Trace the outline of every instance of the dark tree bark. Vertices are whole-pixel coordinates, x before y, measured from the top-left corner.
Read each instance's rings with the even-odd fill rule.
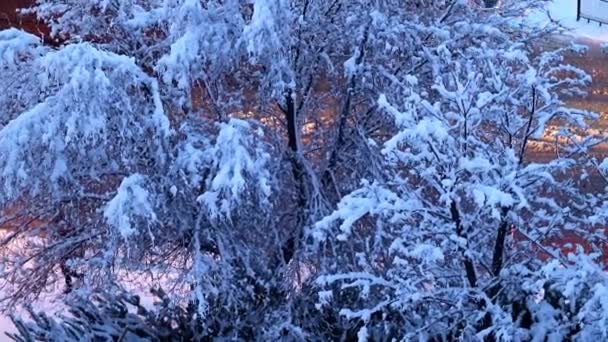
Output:
[[[292,89],[288,89],[285,94],[285,106],[281,108],[285,116],[287,126],[288,144],[290,154],[288,157],[290,161],[294,179],[297,187],[297,198],[296,203],[297,207],[296,226],[297,231],[293,236],[289,237],[282,247],[282,251],[284,262],[287,263],[294,257],[298,242],[301,238],[303,234],[303,228],[306,222],[306,210],[308,202],[308,189],[306,179],[306,172],[301,160],[299,144],[299,130],[297,117],[298,115]]]
[[[466,255],[466,251],[461,248],[461,252],[463,256],[466,276],[471,287],[477,287],[477,277],[474,264],[470,257]],[[456,233],[458,236],[466,239],[466,234],[463,228],[459,211],[455,202],[452,201],[450,208],[452,219],[456,226]]]
[[[492,274],[497,278],[502,269],[503,265],[505,242],[507,236],[508,230],[508,225],[507,214],[509,209],[505,207],[506,208],[502,208],[501,215],[501,219],[498,230],[495,242],[493,257],[492,262]]]
[[[486,8],[493,8],[497,6],[498,0],[484,0],[484,4]]]

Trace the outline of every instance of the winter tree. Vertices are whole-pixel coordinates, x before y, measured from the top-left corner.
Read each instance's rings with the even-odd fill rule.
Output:
[[[531,28],[520,18],[531,8],[542,8],[544,1],[503,1],[492,10],[462,1],[280,0],[152,0],[39,0],[28,10],[50,26],[52,34],[65,42],[55,48],[43,45],[38,38],[15,29],[0,32],[2,107],[0,114],[0,225],[13,227],[3,236],[2,273],[5,306],[15,306],[60,288],[66,292],[72,315],[53,318],[31,312],[34,323],[15,318],[20,332],[14,339],[116,339],[127,334],[154,341],[176,333],[193,339],[226,338],[247,340],[400,339],[445,340],[599,338],[606,331],[605,276],[590,254],[564,254],[556,242],[565,231],[585,236],[591,247],[602,241],[600,232],[589,231],[604,224],[603,194],[582,192],[583,175],[602,174],[601,162],[590,152],[602,137],[580,135],[594,115],[567,107],[565,96],[580,96],[590,77],[563,62],[564,53],[582,51],[578,45],[551,51],[540,46],[558,27]],[[164,306],[147,313],[133,297],[108,295],[135,283],[172,290],[162,297]]]
[[[370,19],[368,2],[334,1],[277,2],[207,1],[67,1],[38,1],[30,11],[49,24],[52,34],[65,41],[57,49],[42,45],[38,38],[13,29],[3,32],[2,41],[5,109],[2,113],[2,184],[3,223],[15,228],[4,237],[3,274],[6,305],[10,306],[35,298],[58,287],[73,295],[102,290],[131,278],[161,277],[164,286],[176,289],[174,300],[195,303],[202,335],[251,337],[275,334],[274,325],[292,329],[284,321],[301,263],[305,229],[328,212],[331,205],[324,192],[331,186],[334,199],[342,189],[358,183],[358,175],[338,181],[333,172],[338,168],[341,149],[357,150],[348,136],[353,124],[345,118],[356,108],[374,105],[367,93],[355,102],[356,72]],[[376,114],[368,110],[367,117],[371,125]],[[360,164],[352,172],[369,172]]]
[[[506,3],[503,16],[471,11],[456,5],[445,21],[420,22],[432,39],[423,48],[425,66],[414,73],[390,73],[383,75],[393,83],[378,95],[378,108],[394,119],[394,133],[385,141],[369,141],[383,156],[388,173],[384,178],[363,180],[359,189],[342,198],[334,212],[317,223],[312,233],[330,257],[315,283],[325,289],[319,293],[320,307],[340,305],[339,313],[360,336],[378,340],[402,339],[411,340],[561,340],[574,338],[582,341],[606,336],[606,312],[596,296],[605,287],[606,275],[586,256],[561,256],[560,243],[566,234],[576,232],[592,244],[603,243],[602,219],[595,209],[601,195],[581,192],[589,170],[597,171],[595,159],[587,154],[600,140],[591,136],[583,138],[580,134],[595,115],[566,107],[563,98],[578,95],[590,79],[582,71],[563,63],[564,49],[554,51],[532,50],[537,38],[510,16],[525,8]],[[578,281],[590,274],[580,268],[587,267],[594,280]],[[581,53],[581,46],[572,46],[572,52]],[[591,307],[598,309],[592,316],[586,309]],[[464,23],[464,18],[478,18]]]

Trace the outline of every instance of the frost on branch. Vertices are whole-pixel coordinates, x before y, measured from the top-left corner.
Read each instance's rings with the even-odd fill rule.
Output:
[[[38,37],[13,28],[1,31],[0,32],[0,53],[3,72],[8,68],[16,68],[16,65],[23,61],[26,57],[34,57],[38,51],[39,54],[43,49],[41,46],[41,41]]]
[[[420,203],[415,200],[404,201],[398,195],[376,183],[371,184],[366,181],[362,181],[362,188],[344,197],[338,204],[338,208],[330,215],[317,222],[311,233],[317,240],[324,240],[331,225],[337,222],[342,222],[339,227],[341,233],[337,235],[337,239],[342,240],[347,240],[352,233],[353,224],[362,218],[367,215],[373,216],[378,216],[393,222],[397,222],[405,220],[406,216],[395,213],[404,212],[408,212],[410,215],[420,208]]]
[[[44,96],[39,103],[26,108],[0,130],[0,152],[4,157],[0,162],[3,194],[0,198],[6,200],[15,197],[19,191],[27,189],[31,195],[52,190],[57,196],[69,186],[77,186],[77,179],[84,177],[94,178],[109,173],[134,171],[148,165],[142,163],[162,162],[162,140],[170,134],[168,120],[164,113],[155,81],[143,73],[130,58],[98,50],[86,43],[67,46],[57,51],[50,51],[34,60],[31,65],[21,66],[37,78],[34,86]],[[2,98],[18,97],[18,94],[3,93]]]
[[[3,92],[5,96],[0,96],[0,105],[3,109],[0,113],[0,129],[22,112],[38,102],[40,95],[31,84],[36,82],[36,75],[30,71],[35,62],[47,49],[41,45],[40,39],[32,35],[16,29],[8,29],[0,32],[0,77],[7,82],[3,86]]]
[[[268,204],[273,180],[269,169],[270,157],[262,128],[243,120],[232,118],[228,122],[218,123],[217,128],[218,132],[212,141],[205,139],[196,139],[197,135],[194,130],[190,130],[191,138],[182,146],[178,162],[189,177],[190,185],[196,187],[199,183],[204,190],[199,196],[197,200],[213,218],[222,217],[230,217],[230,213],[248,200],[253,201],[261,208]],[[200,178],[201,172],[207,176]]]
[[[170,48],[158,61],[154,67],[161,73],[164,82],[169,83],[175,80],[180,89],[187,91],[193,82],[202,80],[210,81],[229,68],[233,67],[230,62],[239,55],[238,42],[238,33],[242,31],[244,23],[239,12],[239,6],[238,1],[232,0],[227,1],[219,8],[204,6],[201,1],[185,0],[165,4],[146,13],[141,17],[148,18],[142,22],[159,21],[168,27],[167,38],[167,44],[170,44]]]
[[[291,18],[289,16],[289,3],[285,0],[257,0],[253,2],[253,14],[251,20],[244,28],[242,40],[246,45],[247,51],[255,58],[263,57],[266,53],[275,53],[282,50],[282,46],[285,41],[285,37],[280,36],[290,34],[285,29],[286,25]]]
[[[116,229],[125,241],[138,230],[137,223],[133,222],[138,218],[146,222],[153,222],[157,220],[152,204],[150,200],[150,195],[145,188],[145,178],[141,175],[135,174],[123,179],[119,187],[115,196],[107,204],[104,210],[104,216],[107,222]]]
[[[172,329],[171,325],[180,317],[176,315],[171,319],[165,321],[166,326],[160,323],[162,312],[162,305],[157,306],[158,312],[148,312],[141,302],[139,297],[126,294],[119,294],[104,292],[94,294],[88,297],[70,299],[69,304],[69,310],[66,314],[56,315],[36,311],[30,307],[26,308],[30,320],[11,316],[18,332],[6,334],[13,340],[18,342],[37,341],[62,342],[95,341],[107,341],[118,340],[150,342],[168,338],[172,334],[183,334],[192,333],[176,327]]]
[[[540,304],[536,309],[539,316],[551,317],[545,322],[538,320],[539,330],[548,336],[554,336],[562,339],[567,338],[570,334],[574,334],[577,340],[585,341],[608,338],[608,304],[606,295],[608,290],[608,277],[602,266],[597,259],[598,255],[584,255],[580,249],[578,253],[570,253],[567,257],[567,265],[554,260],[541,268],[542,279],[538,281],[544,286],[544,301],[552,306]]]

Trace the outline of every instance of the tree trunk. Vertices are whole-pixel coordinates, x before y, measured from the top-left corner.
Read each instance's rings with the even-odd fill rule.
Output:
[[[474,264],[470,257],[466,255],[466,250],[460,248],[464,261],[465,272],[470,286],[475,288],[477,285],[477,278]],[[465,239],[467,238],[463,228],[459,212],[457,207],[455,201],[452,201],[450,208],[451,215],[454,222],[456,226],[456,235]]]
[[[299,241],[303,235],[303,229],[306,222],[306,211],[308,203],[308,188],[306,180],[306,170],[300,159],[299,138],[299,132],[295,102],[293,96],[293,89],[288,89],[285,95],[285,105],[282,109],[284,113],[287,125],[288,145],[290,152],[289,158],[295,183],[297,188],[297,201],[296,199],[297,210],[295,226],[297,231],[283,244],[282,249],[283,259],[285,263],[289,263],[294,256]]]

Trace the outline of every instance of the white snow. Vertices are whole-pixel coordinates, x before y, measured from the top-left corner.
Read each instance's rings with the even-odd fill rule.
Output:
[[[586,38],[601,41],[608,41],[608,25],[604,25],[600,26],[597,22],[592,22],[588,23],[586,19],[576,20],[577,14],[577,0],[555,0],[547,5],[547,10],[549,15],[545,12],[535,10],[530,12],[524,22],[528,24],[543,26],[548,24],[551,18],[571,30],[570,35],[580,38]]]
[[[255,57],[262,55],[263,52],[270,47],[278,47],[282,45],[281,39],[280,35],[284,33],[285,27],[281,27],[282,20],[281,16],[290,12],[285,10],[289,8],[286,1],[266,0],[254,1],[254,6],[253,15],[249,24],[244,29],[242,38],[247,47],[247,51]]]
[[[354,77],[358,72],[360,67],[357,61],[360,57],[361,53],[358,48],[357,48],[354,54],[345,62],[344,63],[345,77],[350,78]]]
[[[263,131],[254,129],[248,121],[232,118],[228,122],[219,124],[220,129],[214,145],[206,147],[203,157],[211,162],[212,175],[208,180],[208,190],[198,197],[198,201],[206,206],[212,216],[216,217],[220,214],[229,214],[230,210],[236,207],[242,195],[244,195],[248,187],[246,179],[252,179],[256,185],[255,189],[258,194],[258,201],[265,202],[271,194],[271,187],[272,177],[267,167],[270,163],[270,155],[265,151],[266,147],[262,143]]]
[[[362,183],[362,188],[347,195],[338,203],[338,208],[330,215],[317,222],[311,232],[313,238],[319,241],[325,240],[330,226],[338,221],[343,221],[339,226],[340,233],[336,236],[339,241],[346,241],[352,234],[353,225],[359,220],[366,215],[378,216],[382,215],[397,220],[400,218],[396,213],[407,211],[412,212],[419,208],[420,203],[415,200],[402,200],[399,196],[375,182],[371,184],[364,180]]]
[[[483,171],[488,170],[492,168],[492,163],[488,159],[481,157],[476,157],[472,158],[460,158],[460,168],[469,171]]]
[[[430,244],[421,242],[416,244],[412,247],[405,247],[404,241],[401,239],[397,239],[391,244],[390,249],[391,252],[398,252],[408,257],[413,258],[420,261],[425,264],[430,264],[440,262],[444,260],[444,254],[441,249],[437,247]]]
[[[107,205],[104,211],[104,216],[108,223],[116,228],[124,239],[126,239],[138,231],[133,226],[132,220],[134,216],[141,216],[156,220],[156,216],[149,200],[149,195],[143,186],[145,179],[142,175],[136,174],[124,178],[115,196]]]
[[[498,189],[494,187],[481,184],[472,189],[475,200],[478,205],[481,206],[485,203],[487,205],[492,207],[497,205],[501,207],[509,206],[513,205],[515,201],[513,197],[509,194]]]
[[[604,172],[608,172],[608,158],[605,158],[600,164],[599,166],[600,170]]]
[[[363,326],[364,327],[360,328],[357,334],[358,341],[361,342],[367,342],[368,340],[368,332],[367,327]]]
[[[0,63],[9,65],[17,62],[16,58],[22,53],[31,53],[31,48],[36,47],[40,45],[40,39],[37,37],[28,33],[13,28],[1,31],[0,32],[0,55],[1,59]]]

